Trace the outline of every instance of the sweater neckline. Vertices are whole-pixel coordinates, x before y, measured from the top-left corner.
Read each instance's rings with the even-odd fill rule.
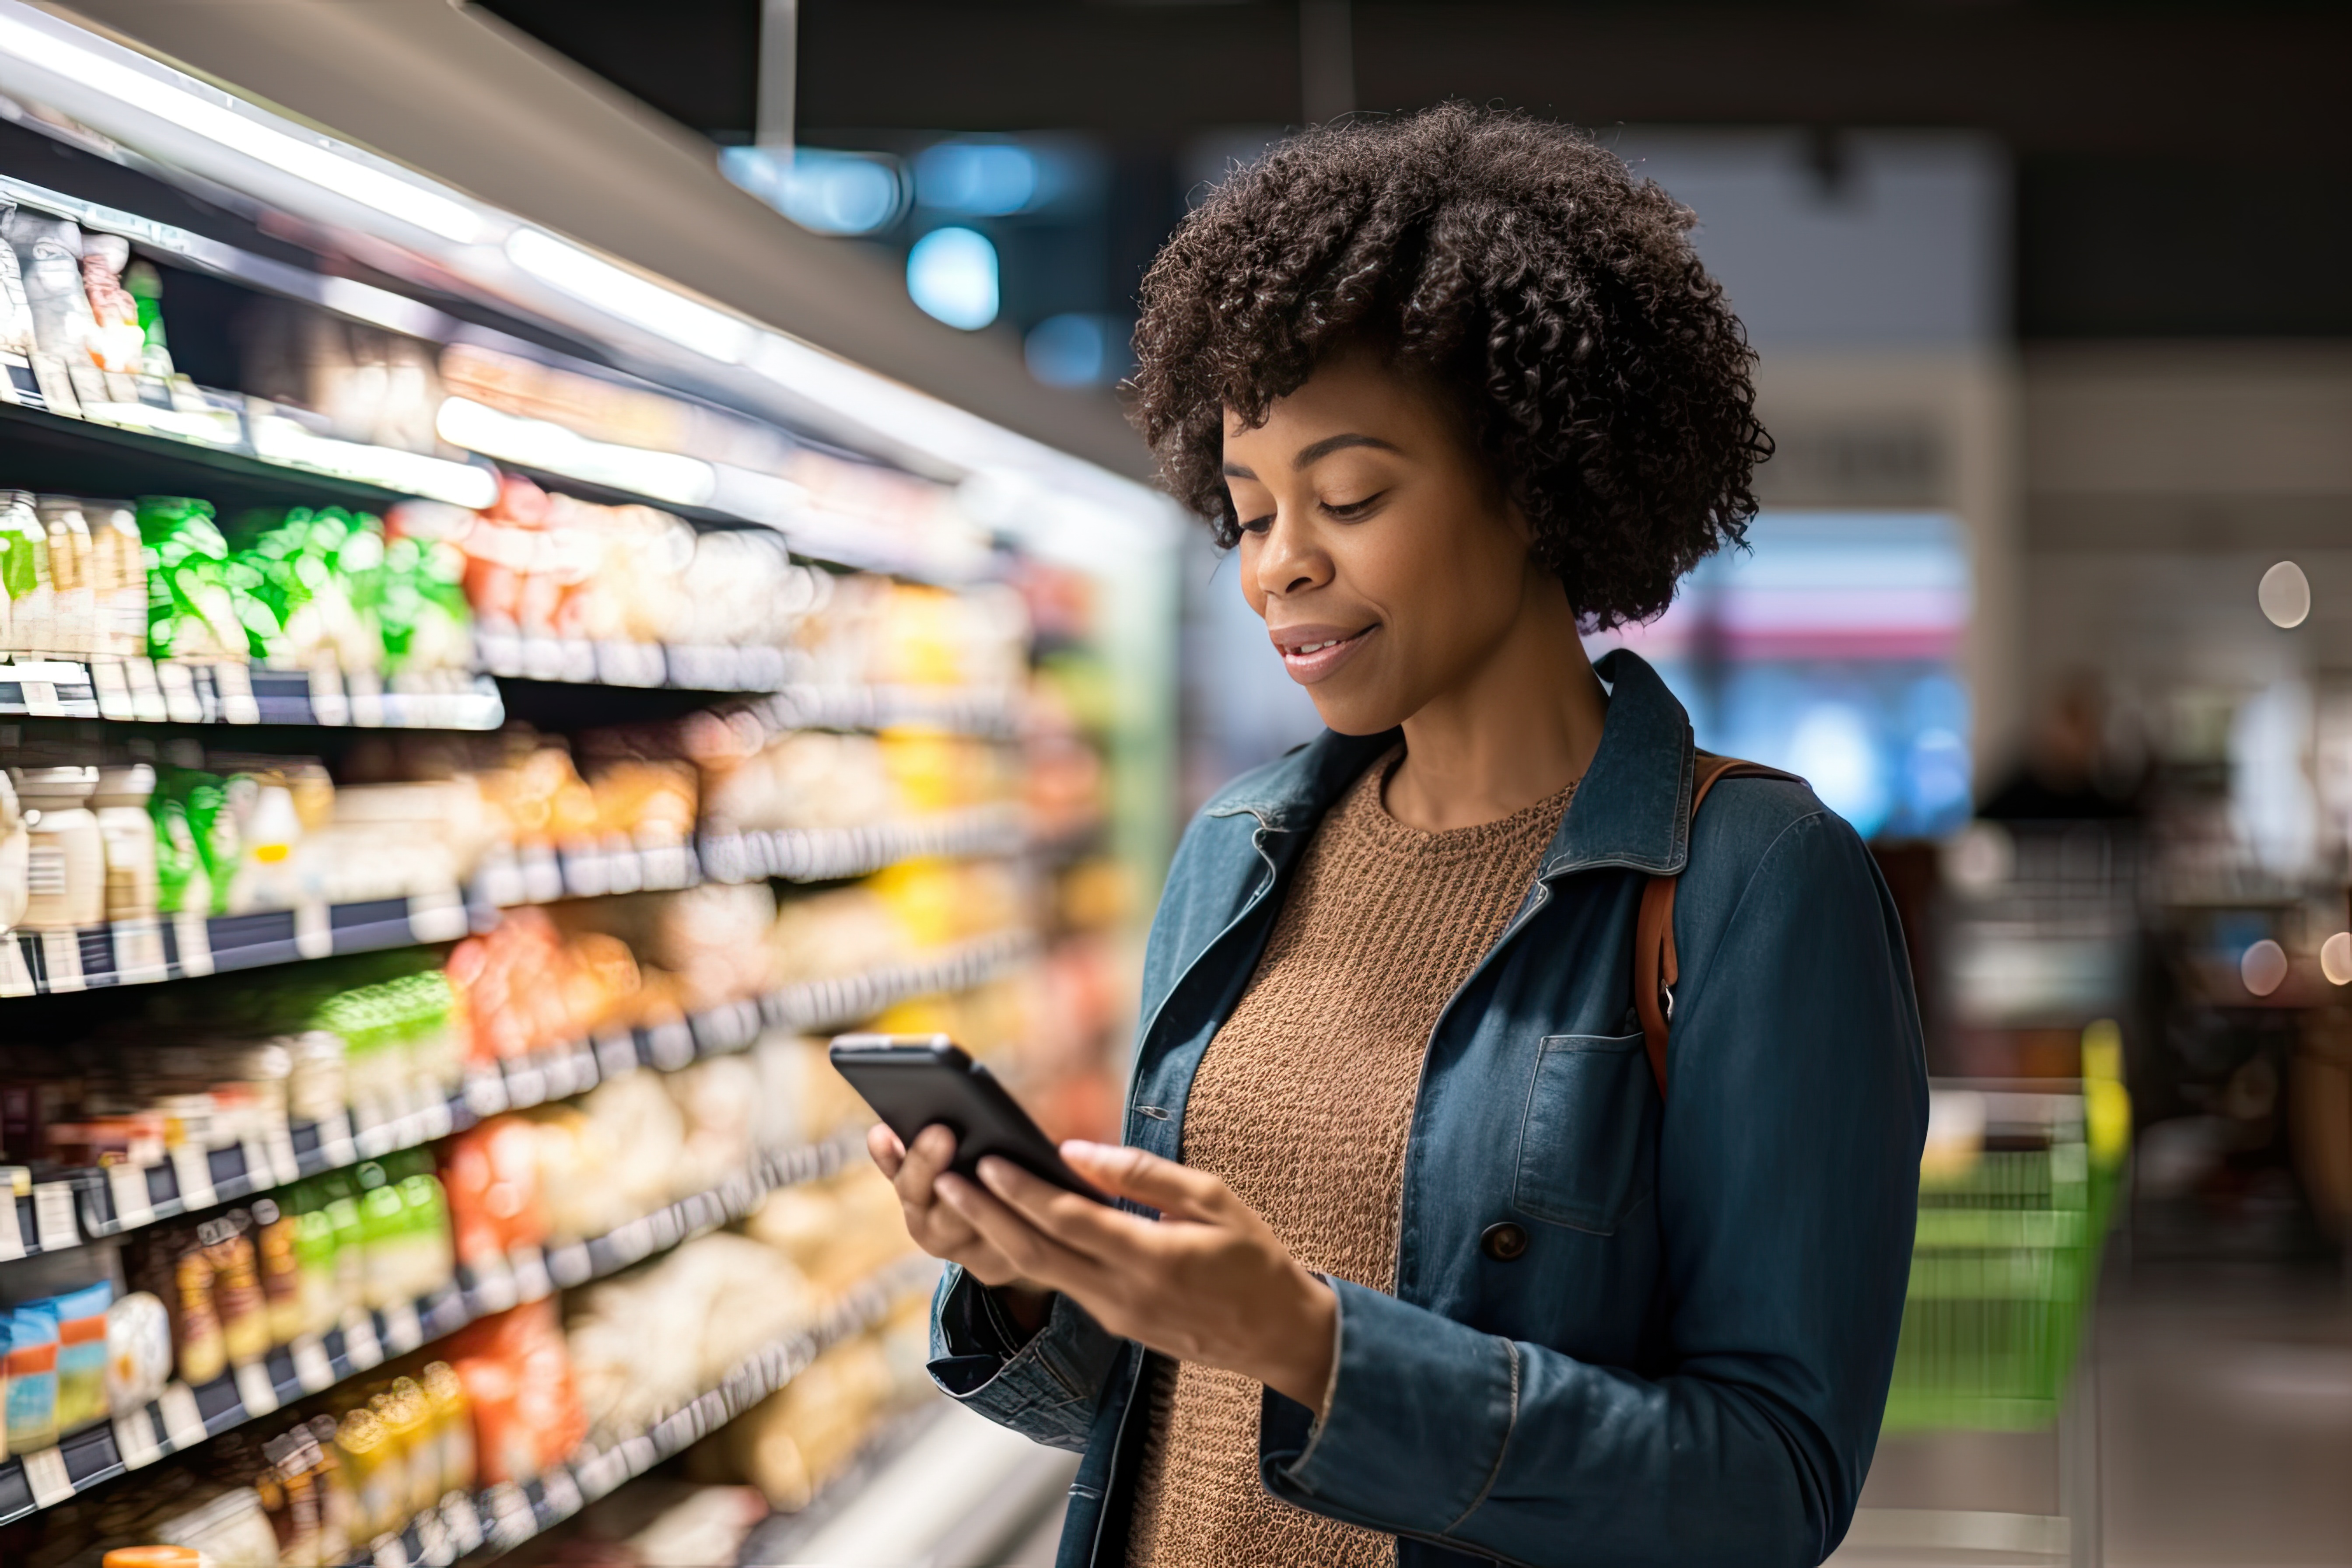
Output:
[[[1401,744],[1381,754],[1346,794],[1334,816],[1387,849],[1450,858],[1486,851],[1537,837],[1548,842],[1581,781],[1572,781],[1560,789],[1506,816],[1485,823],[1452,828],[1422,829],[1400,821],[1385,805],[1385,791],[1391,777],[1404,759],[1405,748]]]

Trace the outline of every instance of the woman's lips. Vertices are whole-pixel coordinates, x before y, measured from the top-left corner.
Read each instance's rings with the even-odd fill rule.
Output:
[[[1284,633],[1276,645],[1286,670],[1295,681],[1307,686],[1324,680],[1353,657],[1373,633],[1379,629],[1377,623],[1351,635],[1336,637],[1318,627],[1316,636],[1296,637]]]

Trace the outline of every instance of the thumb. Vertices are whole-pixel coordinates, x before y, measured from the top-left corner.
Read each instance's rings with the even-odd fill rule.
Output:
[[[1069,1140],[1059,1145],[1063,1156],[1081,1175],[1113,1195],[1133,1199],[1160,1210],[1163,1216],[1205,1221],[1218,1217],[1228,1194],[1223,1183],[1213,1174],[1172,1162],[1136,1147],[1107,1145],[1083,1140]]]

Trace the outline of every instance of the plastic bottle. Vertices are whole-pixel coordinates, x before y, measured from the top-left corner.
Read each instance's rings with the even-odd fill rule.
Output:
[[[0,491],[0,587],[8,598],[5,650],[21,655],[50,652],[55,641],[54,584],[49,560],[47,536],[29,491]]]
[[[97,620],[93,639],[95,652],[104,656],[127,658],[145,655],[149,610],[147,563],[133,507],[123,501],[84,501],[80,509],[91,540],[91,579]]]
[[[40,497],[36,507],[45,529],[53,587],[54,652],[73,659],[87,659],[94,650],[97,613],[93,578],[92,541],[80,504],[70,497]]]
[[[105,915],[109,921],[152,920],[157,916],[159,893],[156,834],[150,805],[155,784],[154,769],[144,763],[100,769],[92,801],[105,856]]]
[[[106,918],[106,862],[98,817],[86,805],[98,783],[98,770],[90,766],[8,770],[31,829],[27,871],[28,902],[21,925],[33,929],[79,929],[100,925]]]

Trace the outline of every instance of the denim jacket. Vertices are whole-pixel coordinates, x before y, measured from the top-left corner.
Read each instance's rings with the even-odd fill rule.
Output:
[[[1835,1549],[1849,1523],[1879,1431],[1908,1277],[1927,1096],[1919,1022],[1895,907],[1863,842],[1801,783],[1753,778],[1723,782],[1690,829],[1694,748],[1685,713],[1646,663],[1622,650],[1599,665],[1612,688],[1601,743],[1514,917],[1434,1025],[1408,1131],[1393,1281],[1331,1281],[1339,1305],[1337,1371],[1324,1417],[1268,1389],[1263,1394],[1259,1473],[1275,1498],[1399,1537],[1400,1568],[1478,1563],[1815,1565]],[[1328,734],[1227,787],[1192,824],[1174,859],[1149,942],[1126,1140],[1178,1160],[1189,1085],[1204,1051],[1250,981],[1296,868],[1324,812],[1397,737]],[[1060,1568],[1122,1563],[1145,1426],[1145,1354],[1057,1297],[1045,1325],[1024,1343],[976,1282],[950,1267],[935,1299],[932,1375],[967,1406],[1041,1442],[1085,1453],[1060,1550]],[[1681,871],[1674,927],[1682,972],[1672,1010],[1666,1095],[1655,1087],[1631,1000],[1635,910],[1647,876]],[[1498,1223],[1525,1233],[1517,1252],[1480,1245]]]

